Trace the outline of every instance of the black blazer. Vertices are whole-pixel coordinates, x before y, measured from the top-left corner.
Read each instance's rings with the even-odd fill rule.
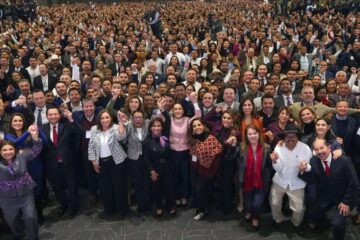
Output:
[[[73,156],[76,149],[77,143],[77,139],[78,135],[76,132],[77,127],[76,123],[70,123],[66,121],[62,122],[60,120],[58,128],[58,142],[57,147],[52,143],[51,136],[52,128],[50,123],[44,124],[41,128],[45,134],[48,140],[43,146],[42,156],[44,160],[48,176],[51,178],[51,176],[55,176],[56,171],[58,166],[57,159],[57,155],[59,154],[63,162],[63,166],[70,171],[74,171],[74,160]]]
[[[356,127],[356,123],[355,119],[350,116],[348,116],[347,119],[347,124],[346,132],[344,135],[343,144],[342,146],[344,150],[347,155],[351,154],[354,149],[354,140],[356,133],[357,129]],[[339,137],[340,135],[338,127],[336,123],[336,115],[333,115],[330,121],[331,128],[336,136]]]
[[[34,79],[34,88],[36,89],[40,89],[44,90],[43,83],[42,84],[41,74],[40,76],[36,76]],[[50,90],[54,89],[57,81],[57,79],[50,75],[48,75],[48,90]]]
[[[336,160],[332,159],[330,167],[330,171],[329,178],[326,174],[323,166],[321,160],[317,156],[313,156],[310,160],[311,170],[310,172],[306,172],[302,174],[299,173],[299,177],[306,182],[312,187],[316,187],[317,196],[317,200],[321,201],[335,201],[336,204],[341,202],[349,206],[355,206],[357,202],[358,198],[359,190],[359,184],[355,170],[353,165],[350,159],[344,156],[339,157]]]

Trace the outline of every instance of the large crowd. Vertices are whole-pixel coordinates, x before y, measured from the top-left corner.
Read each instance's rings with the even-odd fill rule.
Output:
[[[32,1],[0,4],[0,133],[0,200],[1,224],[8,226],[15,240],[26,235],[29,240],[39,239],[38,227],[48,220],[42,211],[53,195],[58,205],[57,216],[72,219],[78,214],[79,203],[90,209],[101,202],[104,210],[97,216],[102,219],[119,219],[129,216],[130,206],[136,206],[136,215],[152,214],[159,219],[164,215],[175,216],[182,207],[189,206],[195,210],[194,221],[203,220],[216,208],[226,215],[239,210],[255,231],[261,228],[261,215],[268,211],[272,214],[274,231],[285,221],[289,219],[300,236],[306,227],[317,233],[331,227],[334,240],[345,239],[347,220],[352,215],[354,224],[360,224],[360,107],[360,13],[357,1],[294,1],[215,0],[211,1],[181,1],[116,3],[112,4],[80,3],[37,7]],[[79,202],[78,188],[88,189],[88,203]],[[331,210],[333,214],[329,220],[326,213]]]

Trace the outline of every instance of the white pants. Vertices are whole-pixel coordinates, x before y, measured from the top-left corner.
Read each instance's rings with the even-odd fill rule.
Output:
[[[289,187],[285,189],[273,182],[270,193],[270,202],[273,219],[278,223],[284,222],[285,217],[282,213],[282,205],[283,197],[286,193],[289,199],[290,210],[291,209],[293,213],[291,218],[291,222],[296,226],[300,226],[301,222],[302,222],[305,210],[304,201],[304,189],[290,190]]]

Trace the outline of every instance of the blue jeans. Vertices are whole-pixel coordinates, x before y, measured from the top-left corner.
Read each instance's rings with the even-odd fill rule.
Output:
[[[262,213],[266,195],[266,191],[263,189],[253,189],[249,191],[244,191],[244,199],[245,209],[246,213],[247,213],[251,214],[253,218],[258,219]]]

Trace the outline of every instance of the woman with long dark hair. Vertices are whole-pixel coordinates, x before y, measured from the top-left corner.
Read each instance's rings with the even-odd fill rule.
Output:
[[[31,149],[25,149],[22,151],[18,151],[15,144],[9,141],[4,141],[0,143],[0,207],[2,210],[6,221],[11,228],[13,237],[15,239],[21,239],[25,231],[27,239],[34,240],[39,239],[38,232],[38,225],[35,212],[34,195],[33,191],[36,185],[27,170],[27,162],[37,157],[42,149],[42,142],[39,136],[37,126],[33,125],[28,128],[32,141],[32,145]]]
[[[219,160],[222,150],[222,144],[218,141],[216,137],[210,134],[210,132],[207,128],[205,123],[201,118],[196,118],[191,121],[190,128],[190,133],[191,147],[190,152],[192,156],[192,161],[193,161],[197,171],[197,177],[196,182],[195,193],[197,212],[196,217],[195,215],[194,220],[200,220],[204,216],[209,213],[211,200],[214,186],[215,176],[217,172],[219,165]]]
[[[19,151],[23,151],[26,149],[30,149],[32,144],[30,131],[27,128],[26,120],[24,115],[20,113],[15,113],[10,116],[9,132],[5,134],[4,139],[14,143],[16,147]],[[44,168],[41,157],[36,157],[31,161],[27,162],[27,169],[30,175],[36,184],[34,191],[35,195],[35,204],[37,212],[37,219],[39,224],[42,225],[44,221],[43,212],[43,194],[45,189],[44,182]],[[39,130],[40,137],[43,143],[47,143],[47,138],[43,132]]]

